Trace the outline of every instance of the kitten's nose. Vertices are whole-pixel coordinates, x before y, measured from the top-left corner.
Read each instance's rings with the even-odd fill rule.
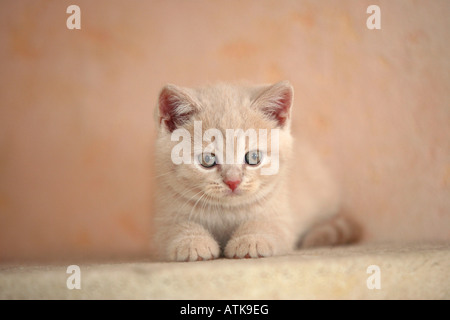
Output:
[[[233,192],[237,187],[238,187],[241,182],[240,180],[235,180],[231,181],[229,180],[225,180],[225,185],[226,183]]]

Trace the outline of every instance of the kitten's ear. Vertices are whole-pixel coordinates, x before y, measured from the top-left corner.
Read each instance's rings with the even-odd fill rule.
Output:
[[[260,94],[254,101],[253,105],[260,110],[270,119],[276,121],[279,127],[283,128],[287,123],[290,117],[290,112],[293,100],[293,88],[288,81],[283,81],[275,84],[264,89]]]
[[[163,88],[159,96],[159,124],[165,126],[169,132],[172,132],[184,123],[198,110],[195,102],[186,89],[181,88],[170,84]]]

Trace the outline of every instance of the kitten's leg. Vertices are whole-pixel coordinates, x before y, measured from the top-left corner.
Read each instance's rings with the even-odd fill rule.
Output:
[[[337,215],[314,226],[304,234],[300,242],[300,247],[305,248],[321,246],[329,246],[352,243],[360,239],[361,229],[354,221],[343,215]]]
[[[220,249],[218,244],[207,230],[202,226],[196,223],[190,222],[183,223],[180,223],[170,229],[170,236],[166,236],[166,252],[165,254],[169,261],[193,261],[210,260],[218,257],[220,253]]]
[[[293,240],[291,236],[292,232],[289,231],[285,223],[278,223],[274,221],[248,221],[237,228],[228,242],[225,248],[224,253],[227,258],[255,258],[283,254],[293,249]]]

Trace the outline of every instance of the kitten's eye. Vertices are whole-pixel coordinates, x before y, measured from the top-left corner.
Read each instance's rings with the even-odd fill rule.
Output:
[[[210,168],[216,165],[216,158],[214,154],[212,153],[203,153],[198,156],[199,163],[206,168]]]
[[[263,155],[261,151],[257,150],[253,151],[250,151],[246,153],[245,158],[245,162],[250,165],[257,165],[262,161]]]

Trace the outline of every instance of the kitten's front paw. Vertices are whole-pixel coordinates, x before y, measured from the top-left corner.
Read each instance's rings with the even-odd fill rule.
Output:
[[[198,261],[215,259],[219,256],[220,250],[219,246],[216,241],[212,238],[208,236],[189,236],[179,239],[175,240],[171,245],[169,250],[170,260],[175,261]]]
[[[275,247],[273,239],[267,235],[256,234],[252,235],[244,235],[240,236],[230,239],[225,249],[224,253],[227,258],[255,258],[272,256],[274,253],[274,249]]]

